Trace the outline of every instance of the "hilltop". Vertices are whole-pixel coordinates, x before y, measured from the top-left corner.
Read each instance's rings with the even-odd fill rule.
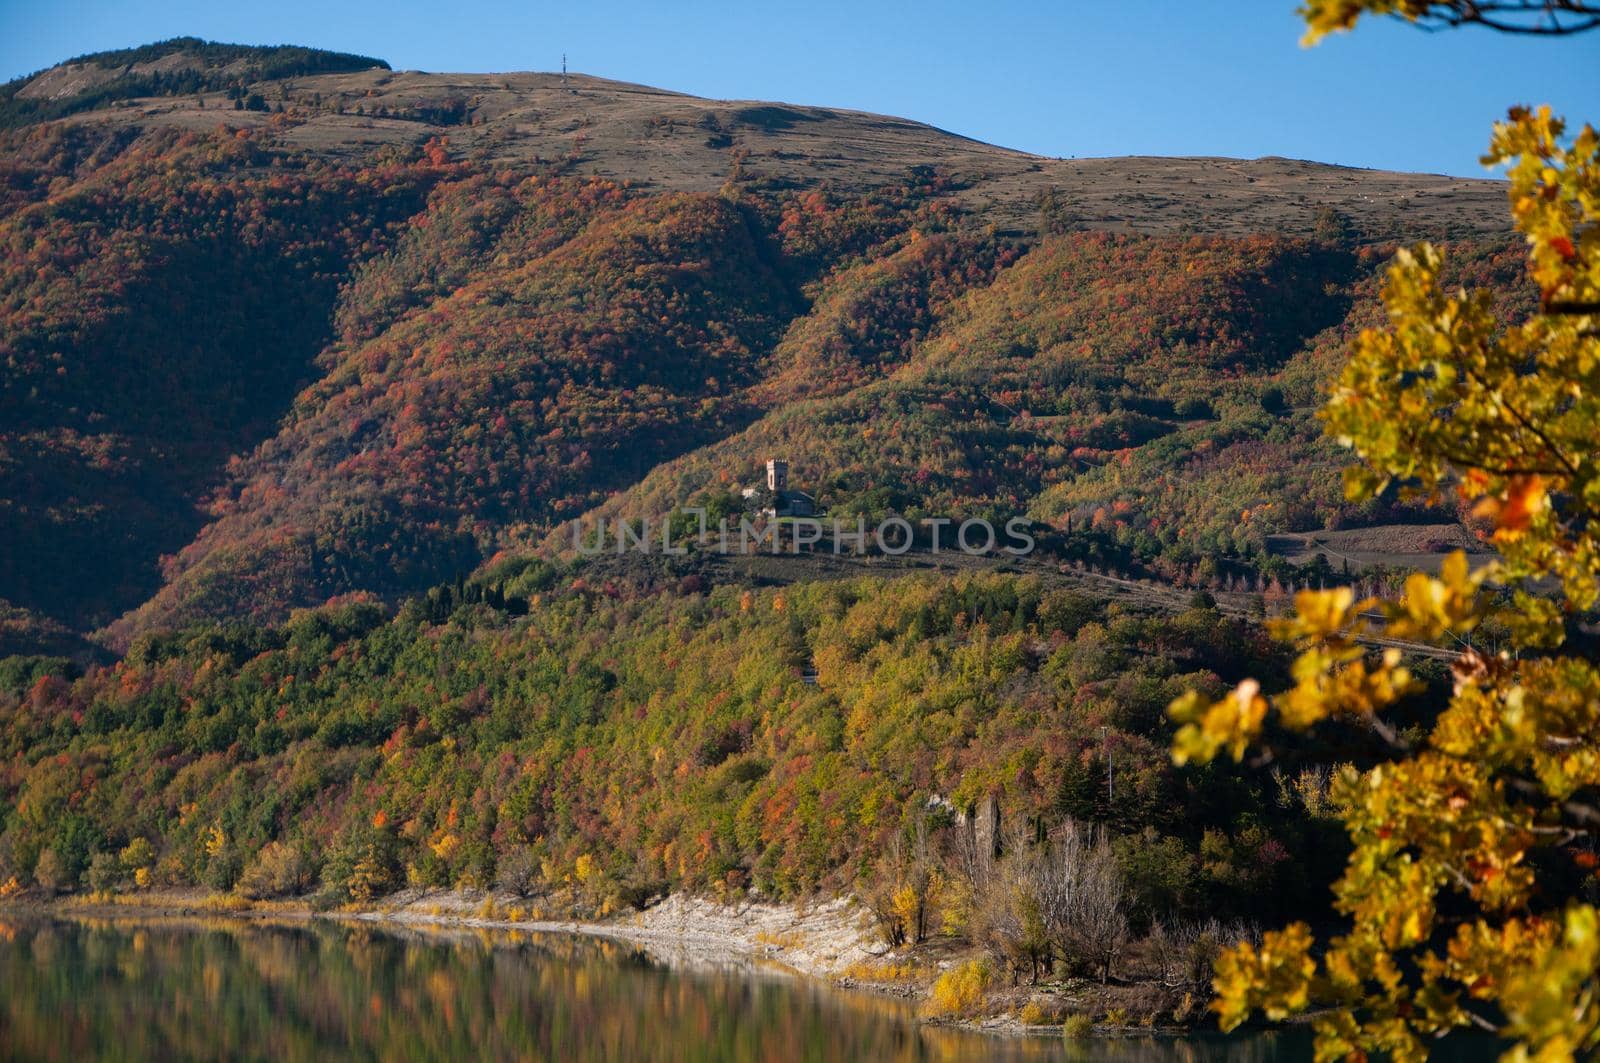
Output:
[[[117,101],[156,96],[182,96],[310,74],[389,68],[387,63],[373,58],[295,46],[258,47],[207,42],[197,38],[182,37],[138,47],[84,55],[0,86],[0,127],[21,125],[112,105]]]
[[[74,120],[117,129],[211,131],[219,124],[267,132],[273,145],[355,165],[382,151],[447,136],[452,155],[490,166],[524,167],[565,160],[571,171],[664,191],[715,192],[736,172],[787,189],[828,188],[847,195],[898,184],[917,166],[948,173],[954,205],[1006,233],[1033,233],[1039,195],[1054,189],[1073,228],[1164,233],[1188,230],[1235,235],[1267,231],[1309,235],[1321,208],[1336,208],[1368,240],[1506,233],[1503,187],[1498,182],[1348,168],[1295,160],[1155,157],[1052,159],[979,142],[914,121],[850,110],[758,101],[715,100],[579,74],[463,74],[392,71],[382,60],[300,48],[254,48],[184,39],[79,58],[0,87],[0,96],[75,112]],[[230,90],[242,98],[260,97],[262,109],[231,113]],[[5,125],[32,119],[30,111],[0,111]],[[295,117],[288,123],[274,120],[281,107]]]

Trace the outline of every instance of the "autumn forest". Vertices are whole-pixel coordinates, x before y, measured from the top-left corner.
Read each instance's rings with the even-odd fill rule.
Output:
[[[1303,591],[1399,592],[1411,567],[1436,571],[1449,549],[1490,557],[1495,517],[1454,492],[1344,491],[1345,452],[1317,414],[1357,335],[1384,322],[1386,270],[1397,248],[1426,238],[1442,251],[1441,289],[1482,289],[1494,313],[1516,318],[1541,304],[1499,188],[1423,186],[1378,211],[1359,171],[1316,173],[1313,194],[1219,192],[1208,177],[1121,172],[1117,213],[1081,192],[1070,169],[907,140],[903,156],[830,180],[800,134],[850,117],[782,107],[625,112],[604,82],[432,84],[360,56],[179,41],[88,57],[0,88],[0,755],[0,894],[120,895],[174,888],[339,911],[411,891],[500,891],[543,913],[601,920],[679,895],[792,903],[854,895],[887,948],[970,947],[934,988],[933,1010],[970,1015],[988,990],[1070,977],[1140,989],[1147,1021],[1205,1023],[1211,962],[1223,947],[1295,919],[1330,926],[1329,891],[1351,855],[1333,776],[1383,760],[1384,736],[1344,719],[1317,740],[1271,722],[1272,756],[1174,762],[1172,704],[1187,694],[1221,700],[1247,680],[1281,690],[1302,674],[1266,626]],[[830,518],[1026,518],[1039,543],[1027,558],[952,559],[923,533],[907,558],[577,555],[569,522],[679,521],[686,506],[740,519],[773,457]],[[1389,726],[1420,736],[1453,691],[1447,654],[1409,646],[1414,695]],[[681,154],[681,182],[629,162],[646,152]],[[1559,864],[1544,889],[1593,893],[1579,866]],[[1091,883],[1052,908],[1067,870]]]

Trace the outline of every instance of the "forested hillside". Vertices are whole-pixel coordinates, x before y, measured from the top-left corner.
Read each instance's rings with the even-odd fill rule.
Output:
[[[277,164],[248,139],[163,133],[132,140],[70,127],[50,127],[7,135],[6,152],[5,266],[0,281],[0,597],[81,630],[104,622],[157,589],[156,559],[188,542],[204,523],[196,502],[234,456],[271,435],[296,392],[313,375],[315,351],[327,341],[342,276],[421,206],[431,175],[425,166],[393,164],[352,171],[304,159]]]
[[[1594,448],[1600,138],[1540,108],[1511,107],[1483,157],[1506,181],[1356,170],[1282,158],[1039,158],[893,117],[799,104],[707,99],[566,72],[435,75],[355,54],[179,39],[75,58],[0,87],[0,902],[39,908],[239,909],[539,929],[569,917],[666,937],[725,921],[738,948],[921,999],[922,1016],[1087,1030],[1304,1017],[1324,1058],[1424,1058],[1437,1038],[1463,1030],[1563,1059],[1598,1045],[1594,720],[1600,507]],[[1374,14],[1556,37],[1600,26],[1594,5],[1311,1],[1306,43]]]
[[[872,855],[906,817],[998,798],[1011,822],[1083,818],[1150,835],[1184,870],[1160,904],[1190,914],[1226,903],[1292,905],[1324,875],[1238,886],[1307,847],[1306,825],[1261,778],[1220,779],[1170,767],[1160,709],[1179,690],[1278,667],[1249,628],[1205,608],[1177,617],[1083,598],[1046,583],[1059,560],[1086,560],[1202,588],[1267,577],[1317,580],[1271,550],[1273,533],[1458,517],[1388,498],[1352,508],[1310,410],[1350,334],[1379,318],[1380,267],[1399,238],[1448,235],[1452,276],[1527,301],[1517,254],[1489,217],[1493,186],[1416,178],[1405,210],[1374,209],[1372,192],[1410,178],[1285,164],[1132,160],[1116,179],[1165,188],[1107,200],[1090,164],[1034,159],[898,121],[815,109],[731,105],[581,79],[565,90],[516,78],[475,95],[354,57],[178,42],[82,60],[7,86],[10,129],[0,135],[0,652],[29,654],[5,663],[2,868],[79,882],[98,856],[148,844],[155,877],[233,886],[262,852],[316,854],[301,885],[489,882],[511,852],[564,882],[582,857],[611,902],[659,889],[751,885],[785,896],[871,877]],[[663,516],[686,502],[730,509],[772,456],[832,515],[1030,517],[1046,546],[1032,573],[862,582],[802,573],[759,593],[691,558],[674,568],[571,566],[565,521]],[[1103,805],[1096,764],[1113,749],[1127,788]],[[827,177],[827,151],[859,143],[860,163]]]
[[[861,370],[806,366],[817,399],[786,404],[726,441],[656,467],[641,483],[600,507],[603,516],[666,512],[727,479],[751,482],[763,454],[787,455],[799,480],[818,487],[834,512],[845,515],[1024,514],[1055,527],[1102,531],[1142,558],[1170,570],[1203,566],[1210,576],[1224,557],[1264,563],[1269,534],[1418,518],[1418,510],[1388,504],[1346,505],[1339,486],[1340,456],[1312,415],[1321,389],[1354,331],[1378,321],[1382,251],[1264,235],[1250,240],[1074,234],[1043,239],[982,288],[974,286],[899,366],[875,360],[880,378],[858,387],[830,386],[832,378]],[[1522,302],[1519,254],[1507,244],[1456,247],[1453,279],[1499,289]],[[832,305],[822,298],[808,323],[830,321]]]
[[[1333,456],[1309,413],[1339,349],[1377,316],[1378,272],[1396,238],[1450,235],[1455,273],[1521,299],[1520,265],[1491,223],[1487,183],[1416,184],[1410,211],[1374,212],[1372,190],[1398,176],[1287,167],[1269,181],[1222,164],[1168,188],[1200,211],[1103,204],[1087,163],[1038,162],[906,123],[878,122],[870,162],[819,178],[821,129],[845,144],[864,134],[863,116],[773,107],[724,110],[712,102],[584,81],[567,93],[513,83],[455,113],[446,99],[393,97],[402,82],[372,60],[288,50],[249,51],[185,40],[80,60],[7,86],[16,100],[54,100],[52,111],[20,111],[0,138],[5,265],[0,275],[0,596],[4,649],[117,653],[140,633],[235,616],[271,624],[335,595],[368,591],[393,604],[498,556],[556,551],[561,522],[584,516],[657,516],[686,501],[727,497],[778,455],[831,514],[1027,516],[1060,529],[1094,530],[1142,563],[1196,580],[1282,569],[1268,549],[1271,534],[1419,518],[1385,503],[1352,510],[1338,497]],[[192,72],[133,103],[90,92],[75,70],[139,71]],[[550,121],[524,122],[529,100],[585,112],[546,155]],[[699,109],[690,134],[679,108]]]
[[[0,91],[0,889],[0,894],[185,886],[358,905],[403,887],[499,888],[573,914],[604,914],[674,892],[799,899],[855,893],[892,946],[940,933],[983,949],[1018,982],[1056,967],[1109,977],[1119,949],[1139,940],[1154,1014],[1193,1018],[1212,954],[1255,922],[1326,918],[1326,891],[1349,851],[1329,798],[1329,764],[1374,762],[1373,735],[1352,725],[1311,761],[1283,734],[1269,763],[1175,767],[1167,705],[1188,689],[1216,698],[1250,675],[1282,685],[1288,664],[1258,623],[1294,586],[1386,579],[1365,565],[1479,541],[1472,514],[1388,493],[1348,503],[1315,411],[1353,336],[1382,319],[1383,266],[1404,240],[1440,240],[1448,284],[1486,287],[1511,312],[1534,302],[1494,184],[1265,160],[1044,160],[895,119],[805,107],[712,101],[581,77],[396,74],[374,60],[295,49],[251,50],[182,39],[57,66]],[[772,457],[829,517],[1030,519],[1040,548],[1029,559],[656,556],[575,557],[570,522],[668,520],[685,504],[738,518]],[[1107,885],[1108,937],[1038,915],[1050,881],[1039,854],[1069,851]],[[1416,722],[1438,709],[1447,678],[1424,657]],[[1370,549],[1354,564],[1327,537],[1361,533]]]
[[[1203,606],[1173,617],[1127,609],[1017,575],[816,582],[758,594],[732,585],[706,592],[664,570],[600,586],[578,569],[519,563],[497,569],[494,582],[432,595],[389,620],[373,602],[348,602],[298,614],[284,627],[216,626],[138,640],[124,661],[77,678],[57,662],[13,658],[0,687],[1,793],[10,811],[0,841],[0,866],[56,885],[197,882],[264,895],[319,889],[329,902],[366,898],[405,885],[527,884],[527,889],[576,889],[577,903],[604,910],[671,890],[757,889],[778,898],[894,880],[896,839],[917,825],[938,840],[956,817],[992,800],[1009,830],[1073,818],[1114,825],[1136,925],[1209,916],[1262,918],[1312,910],[1343,855],[1319,801],[1326,780],[1286,759],[1272,771],[1173,768],[1164,706],[1187,686],[1220,693],[1242,673],[1272,674],[1281,664],[1258,632]],[[1359,761],[1366,740],[1353,733],[1345,754]],[[1116,767],[1115,791],[1106,790],[1107,757]]]

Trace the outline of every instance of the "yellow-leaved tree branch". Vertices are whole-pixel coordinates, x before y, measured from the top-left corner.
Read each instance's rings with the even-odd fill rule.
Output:
[[[1548,110],[1517,108],[1495,130],[1485,164],[1507,166],[1513,219],[1529,246],[1529,272],[1540,293],[1540,310],[1518,324],[1496,320],[1488,293],[1443,289],[1440,252],[1425,243],[1397,255],[1384,290],[1390,325],[1361,335],[1322,412],[1329,433],[1364,459],[1345,479],[1352,500],[1391,488],[1436,499],[1451,490],[1492,528],[1498,559],[1473,571],[1462,552],[1448,558],[1439,576],[1412,575],[1398,601],[1357,600],[1348,588],[1300,593],[1292,617],[1275,622],[1276,634],[1299,648],[1289,689],[1269,697],[1251,680],[1215,703],[1193,691],[1172,704],[1177,762],[1244,757],[1270,717],[1297,731],[1336,717],[1363,722],[1391,741],[1392,757],[1366,771],[1342,770],[1332,793],[1354,847],[1333,899],[1349,930],[1321,944],[1299,923],[1223,954],[1217,965],[1217,1011],[1226,1030],[1258,1012],[1271,1021],[1314,1011],[1318,1059],[1360,1059],[1377,1050],[1403,1061],[1424,1059],[1433,1039],[1464,1028],[1489,1030],[1513,1042],[1506,1059],[1565,1060],[1600,1053],[1600,915],[1593,904],[1600,817],[1600,669],[1568,640],[1568,630],[1600,601],[1600,140],[1588,125],[1572,136]],[[1420,742],[1403,742],[1385,722],[1385,712],[1419,687],[1396,650],[1371,651],[1372,640],[1410,640],[1464,648],[1473,629],[1493,616],[1512,632],[1512,647],[1493,655],[1461,649],[1449,703]],[[1516,5],[1314,1],[1304,10],[1314,38],[1373,12],[1411,18]],[[1580,5],[1549,4],[1570,14]]]

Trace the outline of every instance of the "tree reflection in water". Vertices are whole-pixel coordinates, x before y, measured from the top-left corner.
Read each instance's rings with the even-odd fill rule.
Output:
[[[1303,1056],[1309,1042],[1296,1035],[1257,1035],[1244,1039],[1090,1041],[1067,1045],[1056,1037],[998,1038],[916,1025],[909,1002],[839,991],[770,971],[663,965],[632,946],[580,936],[507,932],[412,933],[329,922],[281,925],[235,920],[140,920],[0,921],[0,1058],[53,1060],[118,1059],[690,1060],[880,1060],[1047,1059],[1264,1063]]]

